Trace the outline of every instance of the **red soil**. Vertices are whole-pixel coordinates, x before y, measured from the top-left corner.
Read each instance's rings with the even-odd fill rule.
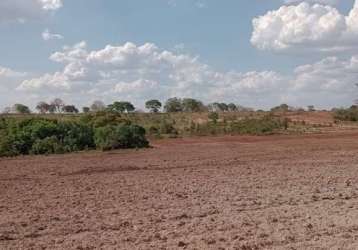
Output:
[[[216,249],[358,249],[358,132],[316,135],[253,137],[226,137],[166,140],[154,142],[154,148],[136,151],[119,151],[107,153],[81,153],[62,156],[24,157],[9,159],[0,159],[0,249]]]

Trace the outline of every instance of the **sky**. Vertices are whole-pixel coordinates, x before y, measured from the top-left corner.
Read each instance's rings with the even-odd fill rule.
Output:
[[[101,100],[108,104],[114,101],[130,101],[141,109],[148,99],[166,100],[171,97],[190,97],[200,99],[206,103],[217,102],[230,102],[254,108],[266,109],[284,103],[297,107],[312,105],[321,108],[343,107],[352,105],[358,96],[358,47],[358,0],[237,0],[79,0],[0,0],[0,110],[17,103],[22,103],[34,108],[39,101],[50,101],[58,96],[68,104],[74,104],[80,107],[89,105],[96,100]]]

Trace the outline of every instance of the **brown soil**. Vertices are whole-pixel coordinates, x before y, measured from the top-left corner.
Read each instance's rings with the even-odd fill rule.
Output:
[[[62,156],[26,157],[10,159],[0,159],[0,249],[197,249],[358,249],[358,132],[315,135],[255,137],[248,136],[167,140],[153,142],[154,148],[140,151],[119,151],[107,153],[81,153]]]

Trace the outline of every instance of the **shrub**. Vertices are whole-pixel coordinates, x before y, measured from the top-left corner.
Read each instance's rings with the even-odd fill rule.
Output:
[[[17,149],[15,144],[13,142],[13,138],[10,137],[3,134],[0,139],[0,157],[4,157],[2,156],[9,157],[19,155],[20,153]]]
[[[62,145],[64,145],[64,152],[70,152],[84,150],[90,148],[95,148],[94,137],[94,132],[92,127],[86,124],[79,123],[75,122],[62,122],[57,125],[58,132],[57,137]]]
[[[147,147],[149,144],[145,136],[145,129],[139,126],[135,125],[120,125],[114,126],[108,125],[104,127],[97,128],[95,132],[95,141],[97,148],[104,150],[120,149],[131,148],[138,148]]]
[[[334,110],[334,116],[335,120],[344,121],[351,121],[355,122],[358,121],[358,108],[357,106],[353,106],[347,109],[338,109]]]
[[[46,154],[60,154],[65,152],[63,145],[60,142],[55,136],[51,136],[53,137],[48,137],[44,139],[41,140],[41,139],[36,140],[32,146],[30,153],[33,154],[37,155]]]
[[[114,126],[124,124],[130,125],[130,121],[126,120],[122,118],[121,114],[118,113],[101,111],[93,114],[88,114],[84,115],[81,119],[82,123],[85,123],[90,125],[96,128],[103,127],[108,125],[112,125]]]
[[[71,121],[67,121],[59,122],[55,120],[50,120],[39,118],[33,118],[20,121],[16,120],[10,120],[5,129],[2,130],[2,135],[0,139],[0,156],[13,156],[18,155],[60,153],[69,152],[91,148],[95,146],[93,139],[93,129],[87,125]]]

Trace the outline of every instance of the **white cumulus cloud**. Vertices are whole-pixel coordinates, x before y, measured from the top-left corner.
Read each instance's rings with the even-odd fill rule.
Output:
[[[330,5],[312,4],[304,2],[297,5],[283,6],[277,10],[271,11],[262,16],[258,17],[253,20],[253,31],[251,39],[251,43],[256,47],[262,50],[285,51],[302,51],[313,50],[325,52],[330,52],[352,50],[358,50],[358,0],[357,1],[347,17]]]
[[[236,71],[222,72],[214,69],[208,65],[201,62],[199,58],[188,55],[161,49],[154,44],[149,43],[138,46],[132,43],[128,43],[121,45],[108,45],[102,49],[90,51],[85,41],[66,48],[51,55],[50,59],[63,65],[63,70],[51,74],[47,74],[22,81],[16,88],[16,92],[41,96],[45,99],[58,96],[76,104],[85,105],[94,100],[101,99],[108,103],[117,100],[129,100],[141,108],[146,100],[154,98],[162,100],[175,96],[180,97],[191,97],[200,99],[207,103],[217,101],[234,102],[242,105],[260,108],[268,108],[286,102],[295,106],[305,106],[311,104],[321,107],[331,107],[351,104],[355,98],[355,81],[358,75],[358,56],[354,56],[348,60],[341,60],[335,57],[330,57],[316,63],[297,67],[291,74],[284,74],[272,71],[264,71],[240,72]]]
[[[35,19],[41,17],[46,13],[50,11],[55,11],[63,6],[62,0],[0,0],[0,22],[24,22],[31,19]]]
[[[327,5],[334,5],[338,4],[339,0],[285,0],[284,2],[287,4],[292,4],[304,2],[311,3],[317,3]]]
[[[65,37],[61,36],[63,35],[52,33],[47,29],[43,31],[42,36],[42,37],[44,41],[55,40],[61,40]]]
[[[10,106],[12,105],[15,99],[17,102],[23,101],[27,102],[31,102],[31,98],[32,94],[30,93],[25,93],[19,92],[15,90],[18,85],[27,77],[29,77],[28,73],[23,72],[19,72],[9,68],[0,66],[0,91],[1,97],[0,102],[0,112],[2,111],[1,109],[5,107],[6,105]]]

